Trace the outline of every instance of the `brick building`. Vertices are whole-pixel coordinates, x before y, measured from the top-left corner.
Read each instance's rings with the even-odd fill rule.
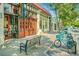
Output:
[[[45,9],[41,6],[39,5],[41,4],[34,3],[28,4],[30,3],[17,3],[19,4],[15,3],[3,3],[5,4],[0,4],[0,15],[1,15],[0,19],[0,23],[2,26],[0,28],[1,30],[0,31],[1,35],[0,33],[0,43],[3,44],[1,42],[3,42],[7,40],[8,41],[12,39],[13,38],[22,38],[26,36],[33,35],[35,35],[39,33],[39,29],[40,30],[43,32],[48,32],[49,30],[49,17],[51,17],[51,14]]]

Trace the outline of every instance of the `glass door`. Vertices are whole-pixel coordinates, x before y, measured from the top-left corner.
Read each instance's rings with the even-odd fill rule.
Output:
[[[11,29],[10,33],[11,32],[10,34],[11,38],[17,38],[18,36],[18,17],[16,16],[10,16],[10,19]]]
[[[9,39],[10,37],[10,16],[8,15],[4,15],[4,34],[5,40]]]

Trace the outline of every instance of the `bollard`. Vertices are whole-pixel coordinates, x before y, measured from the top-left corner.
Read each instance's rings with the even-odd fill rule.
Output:
[[[77,52],[77,48],[76,50],[77,44],[74,40],[74,47],[75,49],[74,54],[78,53]]]
[[[39,38],[39,46],[41,43],[40,44],[41,37],[41,35]]]

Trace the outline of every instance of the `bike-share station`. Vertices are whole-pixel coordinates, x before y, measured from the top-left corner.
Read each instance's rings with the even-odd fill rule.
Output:
[[[68,53],[75,54],[77,54],[77,48],[76,50],[77,46],[77,43],[74,39],[71,32],[68,32],[68,30],[64,30],[62,31],[58,34],[56,35],[56,39],[54,43],[55,47],[60,48],[62,48],[67,49]]]

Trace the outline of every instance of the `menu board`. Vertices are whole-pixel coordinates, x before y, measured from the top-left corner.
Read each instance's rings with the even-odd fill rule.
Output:
[[[4,15],[3,10],[3,4],[0,3],[0,45],[4,43],[4,31],[3,20],[3,13]]]

